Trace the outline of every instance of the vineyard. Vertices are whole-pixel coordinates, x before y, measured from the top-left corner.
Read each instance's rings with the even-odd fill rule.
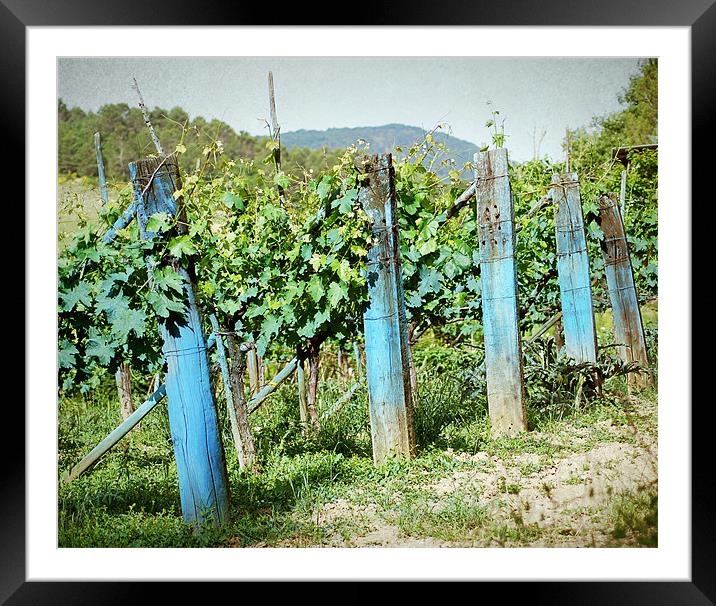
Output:
[[[603,122],[601,132],[576,131],[568,136],[565,161],[510,162],[502,116],[490,106],[491,143],[465,165],[458,165],[433,131],[409,148],[377,155],[360,143],[326,157],[323,168],[286,167],[274,108],[271,132],[258,158],[229,155],[220,139],[172,119],[171,149],[163,148],[146,110],[147,135],[156,152],[129,163],[126,178],[106,179],[100,133],[94,139],[97,161],[96,215],[90,216],[75,194],[61,200],[61,211],[73,221],[61,239],[58,263],[59,546],[333,546],[656,545],[657,145],[622,137],[613,147],[607,136],[614,124],[626,132],[630,116]],[[648,63],[629,90],[634,91],[650,73]]]

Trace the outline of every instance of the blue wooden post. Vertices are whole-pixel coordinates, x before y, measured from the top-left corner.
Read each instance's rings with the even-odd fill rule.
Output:
[[[512,435],[527,429],[523,375],[523,365],[518,311],[517,266],[515,255],[516,238],[512,195],[508,174],[508,157],[506,149],[501,148],[475,155],[476,171],[476,192],[480,257],[484,341],[488,404],[492,436]]]
[[[185,279],[186,313],[178,322],[161,322],[159,328],[163,341],[163,354],[167,364],[166,383],[169,419],[177,466],[182,509],[185,522],[192,523],[210,520],[217,524],[226,521],[228,510],[228,493],[225,461],[219,430],[216,408],[211,387],[207,348],[192,283],[187,270],[172,261],[176,271]],[[172,193],[181,188],[178,165],[174,155],[165,159],[151,158],[128,164],[134,188],[138,221],[142,240],[151,236],[146,230],[147,221],[154,213],[163,212],[174,216],[182,213]]]
[[[615,192],[599,197],[600,226],[604,235],[601,245],[604,260],[606,279],[612,307],[615,342],[619,344],[618,350],[622,360],[627,363],[636,362],[645,370],[649,368],[649,364],[642,320],[626,236]],[[652,376],[647,372],[636,375],[630,373],[627,377],[629,387],[642,387],[654,384]]]
[[[551,192],[555,208],[555,221],[557,268],[560,290],[566,354],[578,362],[597,362],[597,343],[589,268],[589,261],[586,244],[578,178],[577,173],[565,173],[552,176]]]
[[[373,240],[366,262],[369,300],[369,306],[364,315],[366,366],[374,463],[379,466],[391,455],[411,457],[415,454],[412,401],[408,364],[407,333],[403,296],[393,170],[391,154],[365,158],[363,166],[365,174],[359,192],[359,201],[372,222]]]
[[[98,175],[100,191],[100,196],[103,204],[107,204],[109,200],[109,197],[104,168],[103,157],[101,151],[101,144],[100,133],[96,132],[94,135],[94,139],[96,152],[96,157],[98,169]]]

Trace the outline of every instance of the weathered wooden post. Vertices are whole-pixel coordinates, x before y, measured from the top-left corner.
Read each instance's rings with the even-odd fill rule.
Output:
[[[249,377],[249,384],[251,396],[255,395],[260,390],[258,367],[258,357],[255,348],[253,348],[248,352],[247,359],[247,365]]]
[[[243,389],[237,392],[238,403],[234,399],[234,387],[232,382],[221,332],[216,315],[210,314],[210,320],[215,339],[218,360],[219,362],[230,424],[236,452],[240,468],[250,467],[254,462],[250,452],[254,448],[248,428],[246,405],[243,399]],[[240,361],[232,353],[232,363],[236,366],[244,366]],[[236,356],[243,356],[245,352],[239,351]],[[244,426],[240,426],[240,416]]]
[[[619,344],[618,349],[621,359],[627,363],[636,362],[645,370],[649,369],[649,364],[642,320],[626,236],[615,193],[600,196],[599,203],[599,223],[604,235],[601,245],[604,261],[606,278],[612,309],[615,342]],[[651,375],[645,372],[635,375],[630,373],[627,377],[629,387],[643,387],[654,384]]]
[[[555,207],[555,222],[557,269],[560,289],[565,346],[567,355],[579,362],[597,362],[597,343],[589,268],[589,261],[586,245],[578,177],[576,173],[565,173],[552,176],[551,191]]]
[[[374,463],[379,466],[390,456],[415,456],[412,397],[409,377],[407,331],[403,296],[397,220],[397,211],[392,158],[390,154],[365,158],[363,165],[364,173],[359,192],[359,199],[372,224],[372,244],[366,258],[369,306],[364,315],[366,366]]]
[[[160,322],[159,329],[163,342],[163,354],[167,364],[166,383],[169,419],[177,467],[182,511],[186,523],[209,521],[219,524],[228,518],[228,494],[225,459],[221,442],[216,409],[211,386],[206,343],[189,273],[176,259],[169,259],[171,264],[184,281],[186,307],[185,316]],[[128,164],[134,189],[140,235],[144,241],[154,235],[146,231],[147,222],[152,215],[160,212],[182,217],[183,213],[172,193],[182,188],[177,159],[173,155],[165,158],[151,158]],[[181,225],[176,232],[186,231]]]
[[[297,365],[296,369],[297,377],[297,386],[299,401],[299,411],[302,430],[305,434],[308,430],[309,420],[305,375],[305,363],[304,356],[300,347],[297,353]]]
[[[353,340],[352,344],[353,348],[355,363],[355,373],[356,377],[362,376],[362,367],[361,363],[360,352],[358,344],[356,340]]]
[[[500,148],[475,155],[476,171],[476,194],[479,237],[484,341],[488,405],[493,436],[512,435],[527,429],[521,341],[519,326],[517,275],[517,264],[515,256],[516,239],[513,202],[508,173],[508,157],[506,149]]]

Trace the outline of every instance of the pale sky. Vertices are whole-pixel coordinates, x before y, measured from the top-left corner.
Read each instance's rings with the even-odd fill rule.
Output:
[[[278,119],[282,132],[335,127],[376,126],[395,122],[430,129],[440,122],[448,123],[453,135],[480,145],[490,143],[490,131],[484,125],[490,117],[489,100],[505,120],[506,145],[513,160],[522,161],[533,157],[533,142],[546,132],[538,152],[555,160],[562,159],[561,142],[567,129],[587,125],[592,117],[620,109],[617,97],[638,70],[638,58],[604,58],[390,57],[382,58],[329,57],[123,58],[62,58],[58,60],[58,96],[70,106],[95,111],[104,103],[138,104],[131,83],[136,76],[147,106],[166,109],[181,105],[191,117],[218,118],[235,128],[256,135],[266,134],[264,119],[269,119],[267,73],[273,71]]]

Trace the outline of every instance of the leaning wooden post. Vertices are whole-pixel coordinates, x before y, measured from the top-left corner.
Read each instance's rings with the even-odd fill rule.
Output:
[[[402,297],[401,270],[397,221],[397,212],[392,157],[388,154],[364,159],[364,173],[359,192],[359,199],[372,224],[373,239],[366,261],[369,305],[364,315],[366,366],[374,463],[379,466],[391,455],[411,457],[415,455],[415,442],[407,349],[407,332]]]
[[[614,335],[621,358],[626,363],[636,362],[645,370],[649,369],[649,364],[642,320],[626,236],[615,193],[610,193],[599,198],[599,223],[604,235],[601,245],[604,261],[607,284],[612,307]],[[631,373],[627,375],[629,387],[644,387],[654,384],[651,375],[646,372],[635,375]]]
[[[589,261],[586,244],[578,178],[577,173],[565,173],[552,176],[551,191],[555,207],[555,221],[557,268],[560,289],[565,346],[567,355],[578,362],[597,362],[597,343],[589,268]]]
[[[513,202],[508,173],[508,157],[506,149],[502,148],[475,155],[476,171],[476,190],[482,294],[483,325],[488,405],[493,436],[512,435],[527,429],[521,341],[519,326],[517,275],[517,264],[515,256],[516,239]]]
[[[170,318],[160,323],[159,329],[163,342],[162,351],[167,364],[166,381],[169,419],[176,460],[182,509],[185,522],[190,523],[212,520],[216,525],[226,521],[228,512],[228,494],[225,459],[221,442],[216,407],[212,392],[206,342],[189,272],[175,259],[169,259],[171,264],[184,281],[186,308],[184,317]],[[183,213],[172,193],[182,188],[176,156],[171,155],[165,158],[151,158],[128,164],[134,188],[140,234],[143,241],[154,236],[146,230],[147,221],[153,214],[161,212],[182,217]],[[181,226],[179,232],[186,231]]]

